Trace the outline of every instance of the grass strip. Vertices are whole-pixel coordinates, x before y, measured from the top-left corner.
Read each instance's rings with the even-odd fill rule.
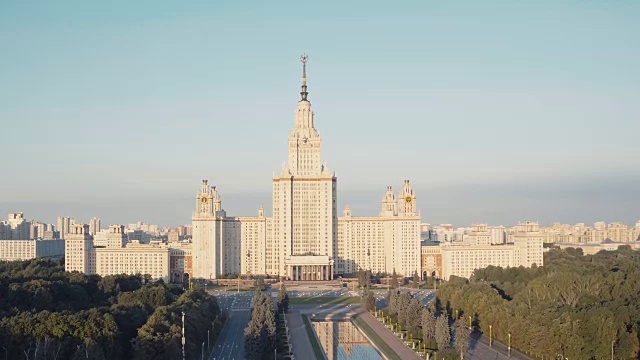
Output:
[[[367,335],[384,353],[388,358],[395,360],[402,360],[393,350],[387,343],[383,341],[380,337],[365,321],[360,318],[360,316],[355,316],[354,320],[357,324]]]
[[[307,316],[301,315],[309,338],[315,355],[315,358],[320,360],[324,359],[324,354],[319,344],[315,335],[315,333],[311,324],[310,321]]]

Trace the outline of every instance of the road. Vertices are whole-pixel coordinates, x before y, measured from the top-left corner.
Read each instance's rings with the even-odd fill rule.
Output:
[[[234,294],[230,293],[217,296],[219,304],[222,310],[228,313],[229,317],[217,341],[213,352],[210,358],[212,360],[244,360],[244,330],[248,323],[250,318],[250,309],[253,296],[253,292],[242,292]]]
[[[505,360],[509,359],[528,360],[531,358],[512,349],[511,353],[511,357],[508,357],[508,350],[507,346],[499,342],[493,341],[493,347],[489,347],[489,340],[487,336],[484,336],[478,333],[474,333],[472,337],[469,352],[468,350],[469,359],[478,360]]]
[[[250,312],[247,310],[236,310],[230,312],[230,317],[228,318],[223,330],[220,335],[216,344],[216,346],[211,356],[212,360],[244,360],[244,343],[243,338],[244,330],[248,323]]]

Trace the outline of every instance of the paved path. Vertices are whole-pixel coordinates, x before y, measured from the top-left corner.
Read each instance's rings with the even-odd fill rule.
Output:
[[[468,350],[469,359],[476,360],[508,360],[506,359],[528,360],[531,358],[517,351],[512,349],[511,353],[511,357],[508,357],[508,350],[507,346],[499,342],[493,341],[492,347],[489,347],[489,338],[478,333],[474,333],[472,336],[469,352]]]
[[[314,352],[303,321],[301,314],[297,311],[290,311],[286,314],[291,339],[293,355],[294,355],[295,359],[309,359],[313,356]]]
[[[363,312],[359,317],[386,343],[401,359],[405,360],[420,359],[420,357],[411,349],[407,346],[395,335],[389,330],[370,313],[368,312]]]
[[[248,323],[250,312],[247,310],[233,310],[229,312],[229,316],[221,333],[215,345],[215,348],[211,356],[210,360],[244,360],[244,330]]]

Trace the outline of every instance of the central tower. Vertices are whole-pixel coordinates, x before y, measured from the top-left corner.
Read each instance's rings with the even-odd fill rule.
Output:
[[[280,175],[273,177],[273,216],[271,241],[267,249],[267,257],[271,257],[273,267],[267,271],[291,278],[314,280],[330,279],[333,273],[332,265],[337,249],[337,178],[329,170],[326,164],[321,164],[321,138],[315,127],[313,114],[308,96],[306,70],[307,56],[303,55],[300,59],[302,63],[302,86],[295,116],[294,126],[288,137],[288,163],[283,165]]]
[[[306,81],[306,64],[308,60],[308,56],[304,55],[300,58],[303,65],[301,99],[298,103],[298,108],[295,113],[295,120],[294,127],[289,134],[288,143],[288,168],[293,176],[314,175],[319,175],[323,170],[320,164],[321,158],[321,138],[314,125],[314,114],[311,110],[311,105],[308,99],[308,95]]]

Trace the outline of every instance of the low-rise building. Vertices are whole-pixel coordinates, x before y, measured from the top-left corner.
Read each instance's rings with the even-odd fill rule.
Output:
[[[610,240],[606,240],[601,243],[556,243],[555,245],[562,249],[573,248],[580,249],[583,251],[583,255],[594,255],[601,251],[613,251],[617,250],[621,246],[629,246],[633,250],[640,250],[640,241],[630,242],[614,242]]]
[[[192,251],[192,243],[184,241],[185,242],[171,243],[169,244],[170,250],[169,271],[171,275],[171,281],[175,283],[179,283],[187,281],[192,277],[193,262]]]
[[[442,265],[442,254],[440,250],[440,246],[436,243],[430,242],[423,242],[421,246],[421,272],[423,281],[429,277],[441,278],[443,274]]]
[[[50,240],[28,239],[23,240],[0,240],[0,260],[6,261],[21,260],[26,260],[43,257],[59,257],[64,256],[64,240]]]

